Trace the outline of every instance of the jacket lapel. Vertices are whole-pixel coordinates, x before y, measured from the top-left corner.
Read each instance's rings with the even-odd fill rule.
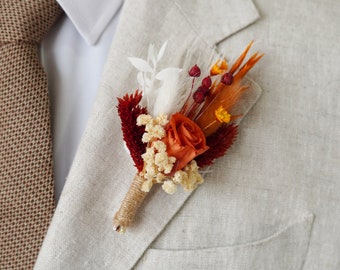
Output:
[[[218,55],[213,49],[215,43],[253,22],[259,16],[250,0],[228,1],[221,7],[216,7],[203,1],[192,6],[192,1],[125,1],[117,31],[112,43],[112,46],[94,108],[66,184],[37,262],[36,269],[129,269],[133,267],[151,243],[160,233],[186,201],[190,194],[181,190],[170,196],[157,187],[152,190],[138,213],[134,223],[125,235],[120,235],[112,231],[112,218],[129,187],[136,171],[123,145],[120,122],[116,112],[116,98],[135,90],[137,86],[136,73],[127,60],[127,56],[146,57],[149,44],[153,43],[158,47],[167,40],[169,45],[162,62],[166,66],[187,66],[197,64],[207,67]],[[253,96],[244,102],[245,112],[250,108],[259,95],[259,89],[253,84]],[[211,21],[207,20],[206,8],[210,8]]]

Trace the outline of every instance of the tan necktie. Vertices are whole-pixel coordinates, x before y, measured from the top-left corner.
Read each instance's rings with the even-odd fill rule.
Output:
[[[1,0],[0,7],[0,162],[0,229],[0,269],[32,269],[54,210],[54,198],[50,123],[48,94],[46,77],[39,61],[39,45],[43,37],[61,14],[61,10],[55,0]]]

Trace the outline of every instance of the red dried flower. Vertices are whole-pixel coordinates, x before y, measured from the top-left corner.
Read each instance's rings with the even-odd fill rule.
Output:
[[[232,73],[228,72],[229,73],[226,73],[222,76],[221,81],[221,82],[226,85],[230,85],[234,82],[233,81],[234,78]]]
[[[207,151],[195,158],[195,160],[200,168],[209,165],[213,164],[215,159],[224,156],[227,151],[231,146],[235,140],[237,136],[238,132],[238,125],[228,124],[230,125],[222,125],[215,133],[211,135],[206,138],[206,144],[209,148]]]
[[[206,94],[203,88],[202,90],[201,87],[197,89],[193,95],[193,98],[196,103],[202,103],[204,100],[206,96]]]
[[[145,130],[145,126],[136,126],[137,117],[142,114],[147,114],[147,109],[139,105],[142,97],[142,93],[137,90],[134,94],[127,94],[122,98],[118,98],[118,103],[117,107],[119,116],[121,119],[121,126],[123,134],[123,138],[129,151],[134,163],[137,168],[139,172],[142,171],[144,163],[141,155],[145,152],[146,148],[146,144],[142,143],[142,137]]]
[[[205,77],[202,81],[202,86],[208,89],[209,89],[212,83],[212,81],[210,77],[211,76],[209,76]]]
[[[196,65],[195,65],[192,67],[191,68],[188,73],[190,75],[188,76],[195,77],[199,77],[201,75],[201,71],[199,67]]]

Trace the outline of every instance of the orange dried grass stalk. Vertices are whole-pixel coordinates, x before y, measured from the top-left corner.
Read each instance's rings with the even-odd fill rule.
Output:
[[[241,87],[240,82],[234,82],[232,85],[223,87],[223,89],[217,93],[215,97],[200,115],[194,120],[201,128],[206,137],[207,137],[216,132],[218,128],[223,124],[217,120],[215,116],[215,112],[221,105],[226,111],[231,111],[233,106],[235,105],[241,96],[241,95],[249,88],[245,86]]]

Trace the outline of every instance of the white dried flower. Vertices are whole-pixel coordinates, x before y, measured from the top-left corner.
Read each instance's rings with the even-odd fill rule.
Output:
[[[150,142],[155,139],[162,139],[165,135],[165,131],[161,124],[158,122],[165,123],[165,119],[167,119],[167,116],[159,116],[158,120],[151,117],[153,116],[149,115],[141,114],[143,115],[138,116],[137,121],[137,125],[142,126],[140,125],[145,125],[145,131],[142,137],[142,142],[146,143]]]
[[[152,122],[152,116],[150,115],[144,114],[142,114],[138,116],[137,119],[137,124],[138,126],[147,125],[151,120]]]
[[[151,189],[153,185],[153,182],[150,180],[146,180],[148,181],[144,181],[142,185],[141,190],[144,192],[149,192]]]
[[[143,143],[147,143],[151,141],[153,138],[149,133],[145,132],[142,137],[142,141]]]
[[[176,158],[168,156],[167,152],[161,152],[155,154],[155,164],[158,168],[158,169],[161,173],[162,171],[166,174],[170,173],[172,170],[174,162],[175,164]]]
[[[177,188],[177,187],[172,181],[168,180],[164,182],[162,186],[163,190],[167,193],[170,194],[174,194],[176,192]]]
[[[165,174],[169,174],[172,170],[173,166],[173,164],[169,164],[171,163],[167,164],[164,168],[164,172]]]
[[[161,153],[156,153],[155,156],[155,164],[158,166],[159,170],[159,171],[163,171],[165,166],[168,165],[169,161],[168,163],[168,156],[166,152],[159,152]]]
[[[184,171],[180,170],[176,172],[175,173],[172,180],[173,180],[174,183],[178,184],[182,184],[183,182],[187,182],[188,180],[188,174]]]
[[[165,135],[165,131],[163,127],[159,125],[149,125],[149,123],[146,127],[146,130],[150,136],[151,136],[156,139],[156,138],[158,139],[162,139]]]
[[[153,121],[151,121],[145,125],[145,132],[150,132],[148,131],[152,130],[153,126],[154,126]]]
[[[173,177],[172,180],[175,184],[181,184],[184,190],[187,191],[191,191],[193,190],[200,184],[204,181],[202,177],[199,173],[198,171],[199,167],[198,167],[196,162],[193,159],[188,165],[183,168],[185,169],[176,172]]]
[[[145,172],[145,176],[147,179],[151,179],[155,177],[157,172],[157,169],[155,165],[151,163],[147,163],[149,164],[146,164],[145,168],[146,174]]]
[[[192,172],[196,172],[198,173],[199,168],[195,160],[193,160],[186,166],[190,169],[188,170]]]
[[[153,163],[154,157],[155,156],[154,149],[152,148],[146,148],[146,152],[143,154],[142,155],[143,160],[147,163]]]
[[[165,179],[165,175],[161,173],[158,173],[155,180],[159,183],[160,183]]]
[[[171,156],[169,158],[169,163],[174,164],[176,162],[176,158]]]
[[[168,122],[168,116],[163,114],[159,114],[161,115],[157,116],[156,120],[159,125],[164,126],[167,124],[168,124],[169,120]]]
[[[160,141],[157,141],[153,142],[152,146],[159,152],[166,152],[166,144],[164,142]]]
[[[188,180],[183,187],[185,191],[191,191],[195,189],[196,189],[197,185],[198,185],[196,181],[196,175],[192,173],[189,173],[188,176]]]

